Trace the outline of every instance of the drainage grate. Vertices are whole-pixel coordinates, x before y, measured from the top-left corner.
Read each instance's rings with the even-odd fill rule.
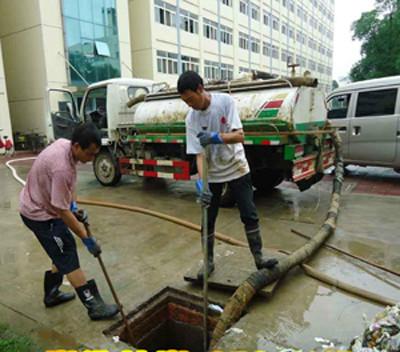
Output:
[[[128,321],[131,328],[133,341],[129,344],[138,349],[144,349],[150,352],[160,350],[175,349],[188,350],[192,352],[202,351],[203,341],[203,313],[202,298],[170,287],[166,287],[134,310],[128,314]],[[103,332],[109,336],[119,336],[122,341],[128,344],[125,328],[121,320]],[[209,309],[208,321],[209,335],[215,326],[218,319],[219,313]]]

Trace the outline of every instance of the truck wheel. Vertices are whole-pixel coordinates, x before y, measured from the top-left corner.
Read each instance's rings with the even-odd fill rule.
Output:
[[[115,158],[110,152],[106,150],[102,150],[97,154],[93,164],[94,173],[96,178],[102,185],[107,186],[114,186],[119,182],[121,178],[121,174],[119,166]]]
[[[252,182],[257,191],[262,193],[266,193],[270,192],[284,180],[284,175],[283,171],[277,170],[268,170],[266,171],[252,173]]]
[[[231,189],[229,188],[227,183],[226,182],[223,186],[220,201],[220,206],[223,207],[233,207],[235,203],[235,202]]]

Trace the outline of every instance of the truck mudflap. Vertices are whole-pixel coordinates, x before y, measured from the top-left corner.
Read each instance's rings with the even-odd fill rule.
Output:
[[[292,179],[295,182],[310,178],[318,172],[319,172],[318,163],[318,159],[319,155],[316,153],[311,155],[301,158],[293,160]],[[322,169],[324,170],[328,168],[334,164],[335,158],[335,154],[334,150],[325,150],[322,154]]]
[[[144,177],[159,178],[171,179],[178,180],[190,180],[190,164],[188,161],[178,160],[168,160],[146,159],[141,159],[119,158],[118,163],[119,161],[120,169],[122,174],[127,174],[140,176]]]

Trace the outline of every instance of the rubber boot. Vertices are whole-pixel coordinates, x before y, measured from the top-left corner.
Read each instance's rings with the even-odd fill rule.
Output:
[[[207,239],[208,259],[208,276],[210,276],[215,269],[214,258],[214,240],[215,236],[214,233],[209,235]],[[204,266],[202,265],[201,269],[198,271],[197,278],[199,281],[203,281],[204,271]],[[203,240],[202,243],[203,245]]]
[[[262,240],[259,228],[252,230],[246,232],[247,239],[249,244],[250,250],[253,256],[256,266],[258,270],[266,268],[267,269],[271,269],[278,264],[278,260],[274,258],[267,258],[263,257],[262,250]]]
[[[78,295],[83,304],[88,310],[88,314],[91,320],[102,320],[111,318],[116,315],[119,311],[117,305],[113,304],[106,304],[101,297],[97,288],[97,286],[94,280],[89,280],[86,285],[81,286],[75,289]]]
[[[71,292],[72,293],[64,293],[59,290],[63,280],[63,275],[58,272],[54,273],[53,274],[50,270],[45,272],[44,281],[44,293],[45,291],[44,299],[44,303],[46,307],[53,307],[58,305],[69,301],[75,298],[75,294]]]

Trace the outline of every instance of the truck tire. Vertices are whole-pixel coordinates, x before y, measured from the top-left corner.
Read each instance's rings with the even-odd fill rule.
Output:
[[[100,183],[104,186],[114,186],[119,182],[121,178],[121,174],[119,166],[115,158],[109,151],[104,149],[97,154],[93,163],[93,167],[95,176],[99,183]]]
[[[279,170],[264,170],[260,172],[251,173],[253,186],[257,189],[258,192],[265,193],[269,193],[284,180],[284,175],[283,171]]]
[[[220,206],[223,207],[233,207],[235,204],[235,200],[232,193],[231,189],[229,188],[227,183],[226,182],[223,186],[220,201]]]

